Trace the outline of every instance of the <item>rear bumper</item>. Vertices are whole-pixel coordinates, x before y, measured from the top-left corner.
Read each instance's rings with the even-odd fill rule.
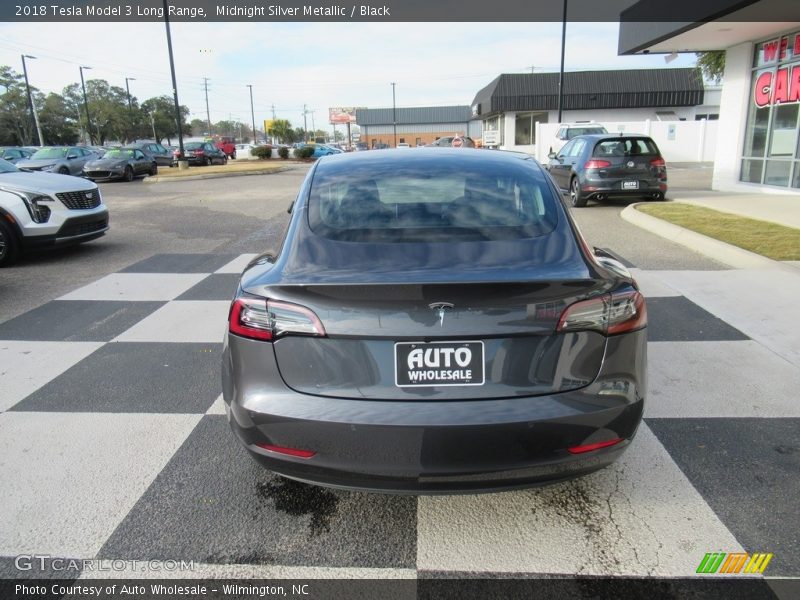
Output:
[[[615,180],[582,178],[580,181],[582,196],[589,199],[593,199],[599,196],[610,197],[652,197],[656,195],[664,196],[668,189],[667,182],[659,179],[638,179],[639,188],[635,189],[622,189],[622,180]]]
[[[609,339],[609,350],[597,380],[581,390],[542,396],[460,401],[393,401],[331,398],[299,393],[283,385],[270,344],[228,336],[223,356],[223,390],[231,428],[252,456],[268,469],[290,478],[325,486],[399,493],[456,493],[503,490],[536,485],[581,476],[609,465],[627,449],[642,418],[645,391],[646,333],[641,331]],[[614,438],[625,440],[615,446],[583,454],[570,454],[567,448]],[[259,448],[261,443],[316,452],[307,460]]]

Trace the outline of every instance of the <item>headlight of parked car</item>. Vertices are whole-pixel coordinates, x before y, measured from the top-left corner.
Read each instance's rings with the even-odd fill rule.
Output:
[[[37,223],[46,223],[49,219],[51,212],[51,208],[41,203],[51,203],[55,201],[48,196],[35,192],[29,192],[17,190],[2,188],[3,190],[18,196],[22,199],[33,221]]]

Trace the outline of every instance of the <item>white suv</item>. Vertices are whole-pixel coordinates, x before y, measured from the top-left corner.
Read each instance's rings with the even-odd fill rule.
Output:
[[[0,268],[12,264],[22,250],[39,249],[83,242],[102,236],[109,228],[109,215],[96,184],[81,178],[59,174],[22,171],[7,161],[0,159]]]
[[[559,125],[557,132],[550,148],[549,152],[557,154],[560,149],[570,140],[579,135],[602,134],[607,134],[608,132],[604,126],[591,122],[585,122],[583,123],[567,123]]]

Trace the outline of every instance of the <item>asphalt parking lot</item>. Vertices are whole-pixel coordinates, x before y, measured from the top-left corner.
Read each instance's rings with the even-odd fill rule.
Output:
[[[573,213],[590,244],[611,250],[632,268],[649,300],[649,395],[643,423],[630,450],[614,466],[576,481],[526,491],[479,495],[423,497],[374,495],[314,488],[276,478],[254,464],[230,433],[219,394],[219,355],[227,308],[239,272],[249,258],[276,245],[289,216],[285,213],[306,171],[303,165],[275,175],[152,184],[102,184],[101,189],[111,212],[112,231],[103,239],[57,253],[30,255],[0,274],[0,498],[0,574],[5,577],[42,576],[15,570],[13,556],[43,552],[55,557],[195,561],[187,577],[214,575],[281,577],[406,577],[473,574],[562,574],[691,577],[707,552],[774,552],[766,576],[800,576],[800,409],[795,392],[800,384],[800,362],[788,331],[797,331],[790,310],[800,289],[797,280],[775,281],[775,273],[732,270],[623,221],[618,215],[625,204],[592,205]],[[677,168],[670,173],[673,198],[685,193],[708,193],[710,170]],[[132,567],[127,575],[148,576]]]

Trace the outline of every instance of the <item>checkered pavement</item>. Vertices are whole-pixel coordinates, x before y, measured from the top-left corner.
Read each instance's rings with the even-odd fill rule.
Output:
[[[155,255],[0,324],[0,577],[24,576],[13,568],[13,556],[36,553],[68,558],[194,560],[196,570],[183,577],[414,577],[445,573],[643,575],[678,577],[692,575],[706,552],[774,552],[768,575],[800,576],[799,504],[800,440],[800,368],[790,334],[759,341],[729,299],[708,293],[714,282],[737,277],[737,272],[665,272],[633,270],[649,300],[649,391],[644,422],[631,449],[612,467],[578,480],[526,491],[481,495],[418,497],[354,493],[306,486],[277,478],[253,463],[229,431],[221,401],[219,358],[228,305],[242,268],[253,255]]]

